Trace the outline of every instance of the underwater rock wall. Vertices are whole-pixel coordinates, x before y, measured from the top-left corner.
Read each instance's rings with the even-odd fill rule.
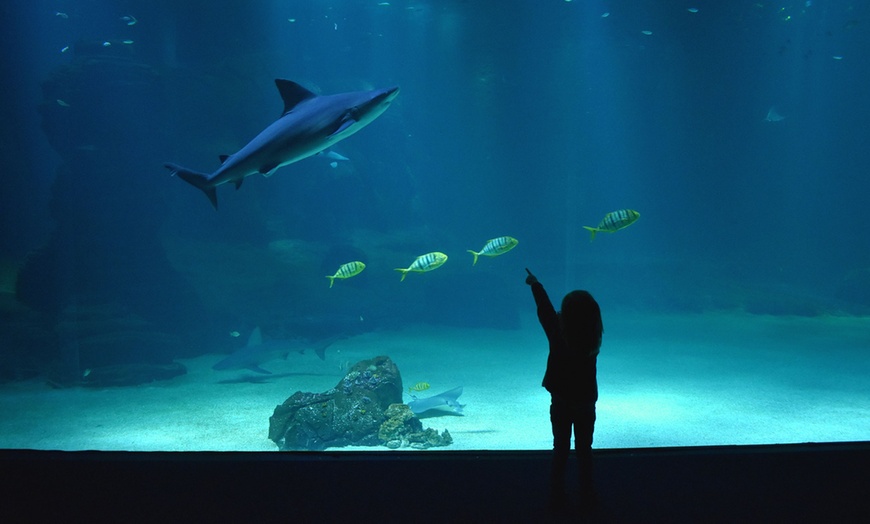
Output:
[[[138,313],[162,322],[175,322],[179,309],[190,302],[183,281],[171,279],[173,274],[157,238],[166,211],[155,187],[155,162],[145,144],[155,146],[162,143],[158,108],[165,106],[160,75],[152,68],[127,56],[87,48],[73,63],[54,72],[43,84],[45,100],[40,107],[44,130],[49,141],[62,158],[52,189],[50,209],[56,227],[47,245],[30,257],[19,277],[18,296],[24,302],[39,310],[56,313],[72,302],[107,302],[116,300],[132,307]]]
[[[44,101],[39,108],[46,137],[61,158],[51,190],[50,211],[55,227],[47,243],[29,256],[18,274],[16,297],[21,302],[58,323],[94,307],[117,311],[104,317],[110,328],[117,319],[133,313],[149,325],[138,331],[149,335],[140,345],[149,347],[151,360],[169,360],[183,344],[154,345],[153,331],[172,333],[204,324],[197,321],[200,306],[191,288],[169,265],[158,236],[165,216],[165,204],[160,193],[159,163],[152,157],[153,149],[167,140],[161,130],[161,108],[166,107],[162,76],[157,70],[136,60],[128,46],[106,46],[79,42],[73,62],[54,71],[43,83]],[[113,349],[118,355],[102,361],[130,361],[130,337],[124,337]]]

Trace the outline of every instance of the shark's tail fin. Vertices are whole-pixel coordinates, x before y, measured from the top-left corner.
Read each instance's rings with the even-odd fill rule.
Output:
[[[216,210],[218,209],[217,197],[215,187],[208,183],[208,174],[189,170],[178,165],[169,163],[163,165],[171,171],[172,176],[178,176],[185,181],[196,187],[205,193]]]

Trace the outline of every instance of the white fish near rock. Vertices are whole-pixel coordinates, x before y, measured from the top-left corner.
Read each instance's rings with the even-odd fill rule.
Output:
[[[407,404],[415,415],[418,415],[431,410],[461,415],[465,406],[464,404],[460,404],[457,399],[463,393],[463,387],[461,386],[445,392],[431,397],[420,399],[415,399]]]

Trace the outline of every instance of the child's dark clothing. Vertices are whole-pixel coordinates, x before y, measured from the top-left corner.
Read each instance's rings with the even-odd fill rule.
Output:
[[[543,385],[551,394],[550,415],[554,440],[554,450],[551,485],[555,497],[564,494],[564,479],[570,448],[571,431],[573,427],[579,470],[580,491],[582,497],[594,497],[592,467],[592,446],[595,418],[595,406],[598,396],[596,363],[603,330],[598,305],[588,293],[580,291],[572,292],[567,296],[561,313],[556,312],[542,284],[536,281],[531,284],[539,320],[549,340],[549,353]],[[576,333],[567,339],[563,327],[566,304],[573,299],[582,301],[583,317],[566,319],[577,324],[570,329]]]

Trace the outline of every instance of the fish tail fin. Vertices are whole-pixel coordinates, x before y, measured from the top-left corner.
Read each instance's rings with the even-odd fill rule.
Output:
[[[473,266],[477,264],[479,253],[472,250],[467,250],[468,252],[472,254],[474,258],[473,261]]]
[[[336,277],[327,275],[326,278],[330,279],[330,286],[328,287],[332,288]]]
[[[594,239],[598,230],[599,229],[587,226],[583,226],[585,230],[586,229],[589,230],[591,234],[590,239],[591,243]]]
[[[198,172],[187,169],[175,164],[167,163],[163,165],[170,171],[173,176],[178,176],[183,180],[203,191],[216,210],[218,209],[217,197],[215,187],[209,184],[209,174]]]
[[[395,268],[395,271],[399,271],[402,273],[402,277],[400,281],[404,281],[404,280],[409,271],[409,269],[401,268]]]

